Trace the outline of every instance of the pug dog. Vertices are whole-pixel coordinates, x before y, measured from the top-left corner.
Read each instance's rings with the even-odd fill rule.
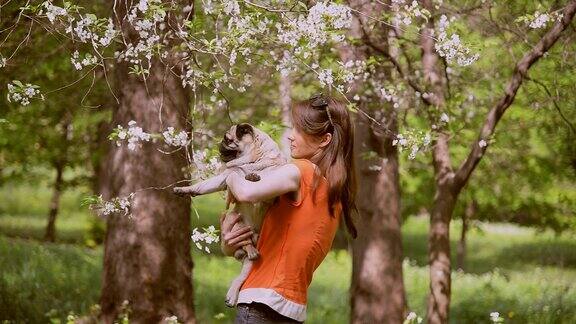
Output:
[[[203,181],[187,187],[175,187],[173,190],[175,194],[196,196],[219,191],[226,190],[226,179],[233,172],[240,170],[244,172],[246,180],[254,182],[259,181],[261,172],[286,164],[287,160],[277,144],[268,134],[249,124],[244,123],[231,126],[224,136],[219,146],[220,158],[226,164],[220,173]],[[226,214],[222,224],[230,224],[235,213],[241,215],[241,221],[235,224],[232,230],[236,230],[238,226],[249,225],[253,230],[252,243],[244,246],[234,252],[234,257],[243,263],[241,273],[233,281],[226,296],[226,305],[233,308],[236,304],[240,288],[246,279],[252,267],[253,261],[259,257],[259,253],[256,247],[261,226],[266,211],[275,200],[270,200],[256,203],[236,202],[232,210]],[[228,190],[228,196],[226,208],[229,211],[232,193]]]

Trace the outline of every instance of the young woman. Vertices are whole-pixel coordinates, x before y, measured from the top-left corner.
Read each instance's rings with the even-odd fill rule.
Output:
[[[257,245],[260,254],[240,291],[237,309],[236,323],[292,323],[303,322],[306,317],[307,290],[311,282],[313,273],[329,251],[339,223],[342,217],[352,237],[357,237],[350,213],[356,209],[354,201],[356,189],[353,155],[354,132],[348,111],[344,103],[333,98],[318,94],[307,100],[295,103],[292,107],[293,130],[289,138],[293,161],[268,173],[257,182],[246,181],[242,173],[236,173],[228,177],[227,184],[236,200],[254,202],[279,197],[266,213]],[[252,233],[251,228],[245,227],[232,232],[230,227],[222,228],[222,249],[228,256],[245,244]]]

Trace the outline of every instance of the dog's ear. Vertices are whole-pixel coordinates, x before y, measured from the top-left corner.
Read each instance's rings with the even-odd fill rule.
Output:
[[[254,131],[253,127],[250,124],[244,123],[237,125],[236,130],[236,138],[239,140],[241,140],[244,135],[249,134],[252,136],[254,136]]]

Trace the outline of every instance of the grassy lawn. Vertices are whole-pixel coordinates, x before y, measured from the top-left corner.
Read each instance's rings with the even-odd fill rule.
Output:
[[[0,235],[12,237],[41,240],[44,235],[48,217],[51,193],[49,189],[44,186],[18,185],[19,186],[6,185],[0,188]],[[56,220],[56,242],[65,243],[85,245],[91,248],[99,235],[102,240],[102,230],[105,226],[105,222],[92,214],[88,208],[81,206],[82,199],[90,194],[81,190],[73,191],[68,190],[62,195],[60,210]],[[194,198],[191,220],[193,227],[204,227],[217,224],[220,211],[224,210],[225,203],[218,193]]]
[[[5,187],[0,193],[0,319],[8,319],[17,322],[41,323],[48,322],[50,317],[64,317],[71,311],[77,314],[84,314],[98,301],[102,261],[102,246],[89,248],[90,232],[96,218],[80,207],[81,193],[66,193],[63,199],[63,209],[57,224],[58,244],[46,244],[36,240],[42,237],[47,212],[48,190],[39,188]],[[451,323],[490,323],[489,313],[497,310],[508,323],[576,323],[576,237],[568,234],[558,237],[548,232],[539,233],[532,230],[507,224],[481,224],[480,229],[472,230],[469,234],[466,271],[453,271]],[[309,297],[307,323],[346,323],[349,315],[348,296],[351,268],[350,255],[344,250],[333,250],[315,274]],[[223,300],[229,281],[239,272],[240,264],[229,258],[205,254],[193,248],[194,282],[196,309],[200,323],[232,322],[235,312],[225,307]],[[405,253],[404,274],[410,309],[422,316],[425,312],[426,298],[428,290],[427,245],[428,219],[412,217],[403,226],[403,241]],[[201,217],[192,216],[193,226],[203,226],[215,223],[224,203],[216,194],[195,200],[195,206]],[[459,237],[459,222],[454,222],[451,227],[452,237]]]

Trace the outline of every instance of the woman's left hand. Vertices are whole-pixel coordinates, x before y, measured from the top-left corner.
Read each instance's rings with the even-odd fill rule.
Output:
[[[232,215],[227,215],[232,218],[225,224],[224,220],[227,216],[226,213],[223,213],[220,219],[221,237],[221,248],[224,254],[230,256],[239,248],[245,245],[253,243],[251,239],[253,234],[252,228],[247,225],[238,226],[234,229],[235,224],[241,221],[241,215],[236,213]]]

